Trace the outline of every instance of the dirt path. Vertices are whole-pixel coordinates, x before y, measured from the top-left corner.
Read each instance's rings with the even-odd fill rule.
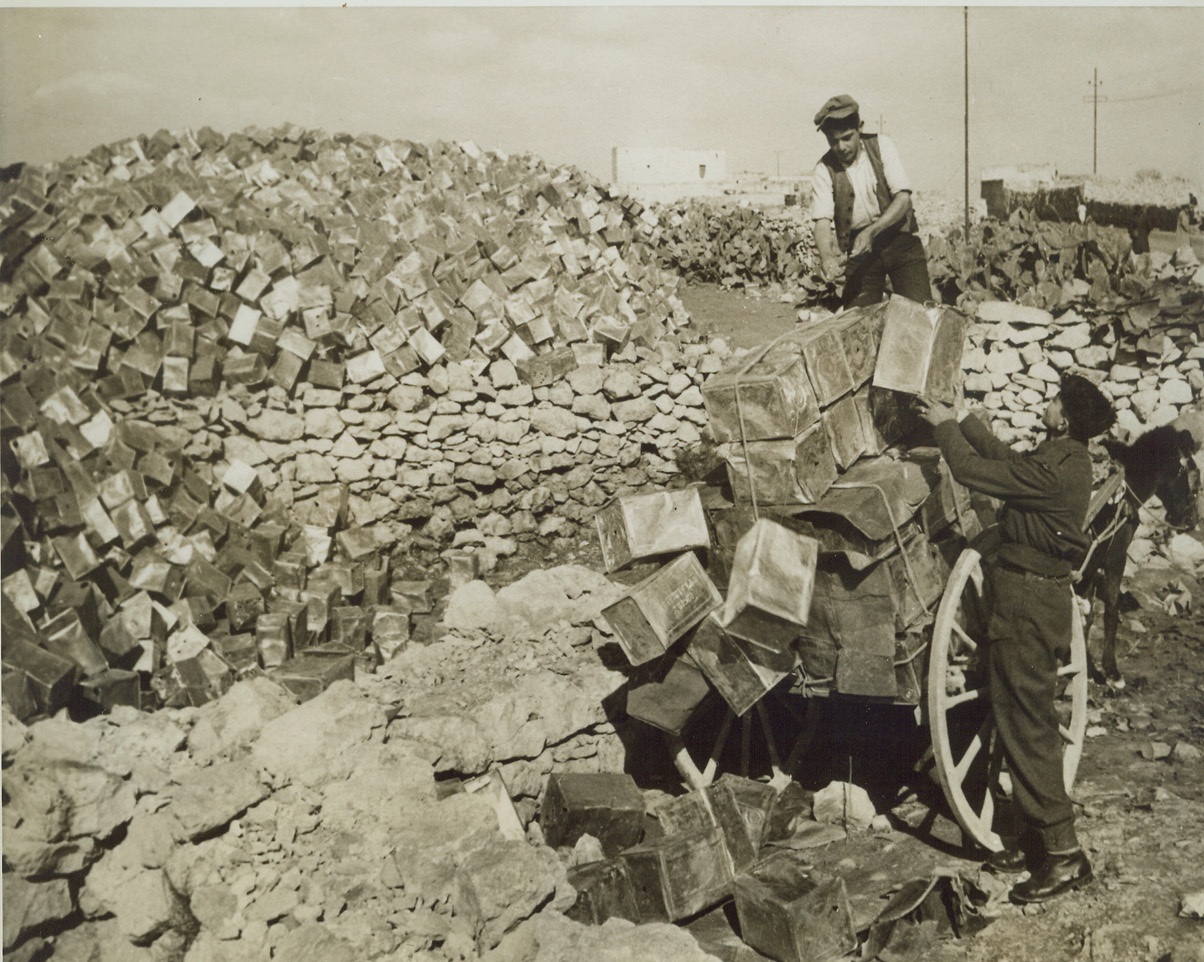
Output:
[[[725,338],[734,348],[751,348],[763,343],[791,328],[797,321],[797,310],[793,301],[783,302],[770,297],[725,290],[715,284],[689,284],[679,290],[679,296],[691,314],[694,330],[706,335]]]

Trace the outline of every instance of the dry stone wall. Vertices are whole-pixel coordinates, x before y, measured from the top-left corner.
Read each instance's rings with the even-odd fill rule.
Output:
[[[1168,283],[1152,297],[1116,311],[1094,311],[1081,300],[1056,312],[999,301],[988,301],[978,304],[977,320],[969,332],[970,347],[966,355],[966,395],[988,409],[1000,424],[1005,441],[1032,441],[1040,430],[1044,404],[1056,394],[1062,374],[1070,370],[1090,376],[1113,401],[1117,411],[1117,434],[1129,441],[1152,427],[1172,422],[1194,410],[1204,392],[1204,346],[1200,339],[1200,322],[1204,317],[1204,302],[1198,286]]]

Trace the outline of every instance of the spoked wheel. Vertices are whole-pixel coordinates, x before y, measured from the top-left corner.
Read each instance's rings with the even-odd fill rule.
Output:
[[[813,740],[820,716],[819,698],[806,699],[772,691],[740,718],[724,704],[717,724],[693,726],[680,736],[666,736],[675,765],[689,790],[701,790],[713,783],[718,776],[726,772],[754,778],[768,777],[771,785],[781,788],[792,778],[803,755]]]
[[[999,753],[995,749],[995,729],[990,707],[983,647],[990,612],[983,569],[984,554],[990,556],[997,544],[997,533],[989,532],[961,553],[950,574],[935,620],[929,658],[927,709],[936,773],[956,820],[970,838],[993,852],[1003,846],[992,828],[995,801],[989,787],[999,778]],[[1064,687],[1058,702],[1063,749],[1063,772],[1066,789],[1071,790],[1081,757],[1087,717],[1087,660],[1081,613],[1076,601],[1073,607],[1069,662],[1057,669]]]

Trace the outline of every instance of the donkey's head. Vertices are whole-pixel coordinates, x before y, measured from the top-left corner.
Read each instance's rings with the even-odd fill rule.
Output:
[[[1114,440],[1104,440],[1104,445],[1111,455],[1124,465],[1127,483],[1134,496],[1141,504],[1156,494],[1164,507],[1166,523],[1175,530],[1186,531],[1196,528],[1199,520],[1198,498],[1200,489],[1200,474],[1193,457],[1198,447],[1191,432],[1167,425],[1151,429],[1130,445]]]
[[[1179,531],[1194,530],[1199,521],[1200,472],[1194,457],[1198,447],[1191,433],[1185,430],[1176,430],[1174,436],[1176,457],[1160,475],[1155,492],[1164,506],[1167,524]]]

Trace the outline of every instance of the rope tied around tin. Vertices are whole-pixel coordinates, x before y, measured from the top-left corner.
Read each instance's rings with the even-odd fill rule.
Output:
[[[868,489],[876,491],[881,498],[908,576],[908,585],[926,615],[931,616],[931,608],[921,595],[918,588],[919,579],[906,549],[901,532],[889,499],[882,485],[874,482],[850,482],[846,481],[833,483],[832,488],[849,489]]]
[[[788,330],[750,353],[734,373],[734,395],[740,434],[741,447],[744,458],[744,471],[749,489],[754,519],[759,520],[759,505],[751,468],[751,458],[749,453],[746,423],[741,396],[741,378],[745,376],[753,366],[762,360],[768,352],[780,342],[794,334],[794,330]]]

